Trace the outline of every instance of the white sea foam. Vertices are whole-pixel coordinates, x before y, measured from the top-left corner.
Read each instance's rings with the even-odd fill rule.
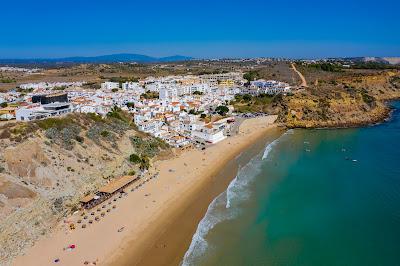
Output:
[[[261,161],[259,156],[257,156],[248,163],[240,169],[237,175],[234,180],[232,180],[228,187],[226,191],[226,203],[225,208],[230,208],[233,200],[240,202],[245,200],[249,197],[249,193],[246,189],[248,185],[260,171]]]
[[[216,197],[213,201],[209,206],[206,213],[204,217],[200,222],[195,233],[192,238],[192,241],[189,248],[185,254],[182,264],[184,266],[197,264],[196,261],[201,258],[208,248],[208,244],[205,238],[209,231],[217,224],[224,220],[231,219],[230,215],[219,211],[220,208],[223,204],[224,199],[223,193]]]
[[[262,159],[263,160],[267,159],[267,158],[269,154],[272,150],[275,145],[277,144],[279,139],[277,139],[275,140],[266,146],[266,147],[263,154]]]
[[[294,129],[291,129],[287,131],[280,137],[267,145],[264,151],[262,158],[262,160],[264,160],[268,158],[268,156],[275,146],[279,143],[282,138],[288,135],[292,135],[294,131],[292,130]]]
[[[199,261],[208,249],[212,248],[205,238],[212,228],[214,228],[218,223],[235,218],[240,212],[240,203],[246,200],[250,196],[249,185],[260,172],[263,161],[268,155],[272,148],[277,144],[279,139],[278,139],[267,145],[262,156],[258,155],[253,158],[244,166],[239,168],[237,176],[232,180],[227,189],[227,190],[215,198],[209,206],[205,215],[198,225],[197,229],[192,238],[192,241],[187,251],[184,256],[182,263],[183,266],[193,265],[197,265]]]

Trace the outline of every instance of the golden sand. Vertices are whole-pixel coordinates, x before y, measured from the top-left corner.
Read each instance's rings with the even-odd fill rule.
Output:
[[[210,200],[213,195],[209,193],[217,181],[213,179],[221,170],[226,165],[245,149],[264,136],[276,126],[274,122],[277,116],[270,116],[245,120],[241,126],[238,135],[226,139],[208,148],[204,151],[196,150],[186,151],[179,156],[155,163],[150,172],[149,177],[159,171],[159,178],[152,179],[136,190],[132,192],[128,189],[128,195],[121,198],[111,204],[117,206],[96,222],[93,217],[93,223],[83,229],[77,224],[76,230],[71,230],[66,223],[61,223],[52,234],[41,239],[23,255],[14,260],[13,265],[84,265],[85,261],[102,265],[162,265],[179,264],[182,254],[190,243],[190,239],[196,224],[203,215]],[[191,223],[182,222],[181,226],[176,226],[177,218],[193,214],[193,219]],[[208,195],[208,199],[195,203],[199,196]],[[81,217],[77,214],[67,219],[71,221],[76,221]],[[170,243],[175,243],[173,247],[164,239],[177,238]],[[167,231],[172,222],[175,227],[174,232]],[[72,244],[76,245],[74,249],[67,248]],[[228,179],[223,182],[225,186],[229,183]],[[154,258],[149,258],[150,254],[154,254]],[[57,258],[60,262],[54,263]]]

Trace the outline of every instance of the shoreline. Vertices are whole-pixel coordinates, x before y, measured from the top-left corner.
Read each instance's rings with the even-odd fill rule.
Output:
[[[265,138],[269,135],[282,132],[274,123],[276,116],[248,119],[241,126],[238,135],[228,138],[210,147],[206,151],[190,150],[168,160],[156,162],[149,173],[149,177],[159,171],[159,177],[147,183],[138,189],[117,200],[115,208],[98,222],[94,222],[85,229],[79,227],[71,231],[66,224],[61,223],[54,232],[40,240],[23,255],[19,256],[13,261],[12,265],[53,265],[56,259],[58,265],[81,265],[85,262],[106,265],[132,265],[145,263],[145,259],[159,259],[162,263],[156,265],[174,264],[178,265],[183,257],[194,233],[208,206],[215,196],[225,190],[230,181],[234,178],[237,169],[230,165],[238,155],[261,139]],[[178,245],[161,243],[162,236],[175,243],[187,243]],[[76,214],[67,219],[76,222],[80,216]],[[180,214],[190,218],[187,223],[182,222]],[[77,246],[73,250],[65,249],[70,244]],[[225,178],[215,178],[222,171]],[[154,251],[164,255],[155,256]],[[191,207],[193,202],[197,204],[195,208]],[[198,212],[196,216],[192,211]],[[172,232],[169,228],[175,228]]]
[[[186,202],[181,206],[181,210],[173,214],[168,214],[168,223],[163,225],[159,228],[153,228],[152,236],[139,245],[143,248],[139,249],[133,246],[135,240],[130,240],[126,244],[129,248],[124,248],[124,253],[116,256],[107,261],[106,265],[116,265],[120,266],[137,265],[180,265],[184,255],[188,249],[198,225],[203,218],[211,202],[218,196],[225,191],[229,185],[236,176],[240,165],[244,165],[265,148],[266,143],[271,142],[281,135],[282,130],[270,128],[271,132],[259,136],[252,142],[244,147],[240,151],[226,158],[227,162],[219,169],[217,173],[210,174],[208,178],[197,188],[195,188],[196,192],[190,192],[188,196],[185,196]],[[239,166],[238,160],[239,156],[241,161]]]

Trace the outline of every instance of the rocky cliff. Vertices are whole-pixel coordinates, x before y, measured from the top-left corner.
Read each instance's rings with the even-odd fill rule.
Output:
[[[279,118],[278,120],[290,128],[302,127],[306,128],[327,127],[345,127],[356,126],[374,123],[381,121],[389,115],[390,109],[386,104],[386,100],[400,98],[399,72],[384,71],[384,72],[348,76],[344,75],[328,80],[317,80],[308,88],[300,90],[291,95],[282,97],[279,102],[275,102],[275,108],[278,107]]]

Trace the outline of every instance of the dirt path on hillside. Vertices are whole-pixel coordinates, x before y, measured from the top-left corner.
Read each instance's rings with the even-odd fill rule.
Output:
[[[302,82],[301,83],[300,87],[308,87],[307,82],[305,78],[302,74],[302,73],[297,70],[294,64],[291,64],[291,66],[293,70],[294,71],[298,74]]]

